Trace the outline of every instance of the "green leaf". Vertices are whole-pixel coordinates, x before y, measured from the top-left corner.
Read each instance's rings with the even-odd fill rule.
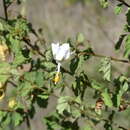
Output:
[[[73,58],[71,61],[70,66],[70,71],[73,73],[71,74],[75,74],[76,69],[78,68],[79,58]]]
[[[92,88],[96,89],[97,90],[103,90],[104,88],[101,84],[93,80],[91,83]]]
[[[126,19],[129,26],[130,24],[130,9],[128,9],[128,12],[126,14]]]
[[[104,80],[111,81],[111,59],[106,57],[106,58],[101,59],[101,64],[99,69],[100,70],[98,71],[103,73],[103,76]]]
[[[15,54],[19,53],[19,52],[21,49],[21,41],[20,40],[15,38],[10,34],[8,35],[7,36],[8,42],[10,42],[10,44],[9,44],[11,49]]]
[[[35,84],[39,87],[43,87],[44,83],[44,76],[45,76],[44,72],[37,72],[39,71],[35,72],[37,71],[33,71],[31,72],[25,72],[24,77],[27,81],[31,81],[30,82]]]
[[[31,71],[33,72],[26,72],[24,76],[25,79],[33,83],[35,82],[37,72],[35,71]]]
[[[113,105],[110,95],[107,89],[106,88],[102,94],[101,94],[103,98],[103,100],[106,106],[107,105],[108,107],[112,107]]]
[[[0,112],[0,122],[2,122],[3,118],[5,118],[7,116],[7,112],[1,111]]]
[[[88,85],[90,85],[89,79],[88,79],[87,75],[83,72],[82,72],[78,74],[79,75],[75,77],[75,80],[72,84],[72,88],[75,95],[76,96],[80,96],[80,98],[83,98],[85,93],[85,91]]]
[[[20,84],[19,85],[18,92],[19,90],[20,96],[26,97],[27,95],[28,97],[28,95],[31,91],[33,88],[32,84],[26,81],[24,82],[23,82]]]
[[[80,73],[83,69],[83,67],[82,66],[84,62],[84,56],[82,55],[79,57],[74,58],[71,60],[70,67],[70,71],[73,73],[71,74]]]
[[[127,58],[129,58],[130,54],[130,35],[127,35],[127,37],[125,43],[125,49],[124,56]]]
[[[45,57],[47,61],[52,61],[53,57],[52,55],[52,51],[51,50],[47,50],[45,53]]]
[[[56,113],[54,113],[46,117],[44,117],[43,121],[47,126],[47,130],[59,130],[57,129],[62,130],[62,127],[60,123],[60,118],[58,114]]]
[[[102,110],[100,109],[95,109],[96,114],[101,115],[102,114]]]
[[[4,82],[3,83],[10,77],[11,68],[10,64],[9,64],[5,62],[1,62],[0,65],[0,82]]]
[[[15,66],[21,65],[23,63],[28,59],[24,57],[21,52],[20,52],[16,54],[14,59],[13,64]]]
[[[10,64],[6,62],[1,62],[0,65],[0,74],[6,74],[10,72],[11,68]]]
[[[77,42],[79,43],[83,43],[85,38],[84,39],[84,35],[82,33],[78,33],[76,39]]]
[[[53,71],[56,67],[56,65],[51,62],[43,61],[42,63],[42,67],[43,67],[48,71]]]
[[[119,4],[115,7],[114,11],[116,15],[119,15],[121,13],[123,4],[121,4],[123,3]]]
[[[43,93],[37,96],[40,97],[42,99],[48,99],[49,97],[49,95],[45,93]]]
[[[124,39],[127,35],[125,34],[121,34],[123,35],[120,35],[119,39],[115,45],[115,50],[119,50],[122,44]]]
[[[119,107],[121,103],[121,101],[123,94],[128,90],[128,86],[129,87],[127,82],[125,82],[122,86],[121,84],[119,91],[117,95],[117,107]]]
[[[12,3],[14,1],[12,0],[5,0],[5,3],[8,4]]]
[[[4,117],[2,121],[2,125],[7,126],[11,123],[11,113],[7,113],[5,117]]]
[[[14,126],[17,126],[21,124],[23,120],[23,116],[19,113],[17,112],[13,112],[12,115],[12,119],[14,123]]]
[[[106,0],[99,0],[100,4],[103,8],[107,8],[108,6],[108,1]]]
[[[92,130],[91,126],[88,124],[87,124],[83,126],[82,130]]]
[[[35,77],[35,81],[38,86],[39,87],[43,87],[44,83],[44,72],[36,72]]]
[[[74,118],[77,118],[81,116],[81,111],[75,107],[71,107],[71,113]]]
[[[65,97],[60,97],[58,100],[58,104],[56,108],[59,114],[63,114],[64,110],[68,110],[66,111],[70,112],[70,104],[69,106],[68,102],[71,98],[68,96],[63,96]]]

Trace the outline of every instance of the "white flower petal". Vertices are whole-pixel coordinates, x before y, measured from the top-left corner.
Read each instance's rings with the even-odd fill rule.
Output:
[[[64,43],[64,44],[60,46],[59,43],[55,44],[56,43],[52,43],[52,51],[54,58],[56,61],[60,61],[65,60],[69,58],[71,54],[70,51],[70,47],[68,43]]]
[[[64,58],[66,61],[70,56],[70,51],[67,51]]]
[[[56,59],[60,61],[64,59],[68,59],[70,55],[70,47],[68,43],[64,43],[66,44],[61,45],[56,56]]]
[[[65,53],[66,52],[64,52],[59,49],[58,53],[56,55],[55,59],[58,61],[62,61],[64,57]]]
[[[61,45],[60,48],[60,49],[69,50],[70,48],[69,44],[67,43],[65,43]]]
[[[57,52],[58,54],[59,47],[60,49],[59,43],[55,43],[57,44],[53,43],[51,44],[52,48],[52,52],[55,59]]]

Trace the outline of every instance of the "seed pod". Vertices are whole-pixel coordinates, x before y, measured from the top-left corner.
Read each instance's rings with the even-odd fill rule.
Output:
[[[119,111],[122,112],[120,111],[125,111],[127,109],[128,105],[126,104],[121,104],[119,107]]]
[[[97,109],[98,110],[103,108],[104,101],[100,98],[96,101],[95,109]]]

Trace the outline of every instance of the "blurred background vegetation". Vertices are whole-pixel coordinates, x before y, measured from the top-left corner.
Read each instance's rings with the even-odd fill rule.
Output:
[[[110,4],[108,8],[103,9],[100,5],[98,0],[26,0],[25,6],[26,8],[26,15],[28,19],[32,24],[36,30],[42,32],[42,37],[44,37],[49,47],[52,42],[62,42],[66,41],[69,37],[75,40],[75,37],[79,32],[83,34],[85,38],[85,44],[83,47],[87,46],[88,44],[91,45],[95,52],[101,54],[108,56],[114,56],[120,58],[122,57],[122,54],[118,52],[115,53],[114,46],[120,35],[123,31],[123,26],[125,22],[125,17],[124,13],[117,15],[114,14],[114,8],[118,2],[115,0],[110,0]],[[42,108],[37,109],[37,113],[32,121],[31,119],[32,130],[47,130],[41,119],[48,114],[54,110],[56,105],[56,100],[53,96],[51,99],[50,97],[48,108],[45,110]],[[88,75],[95,79],[102,80],[97,77],[101,77],[97,72],[98,66],[94,64],[99,62],[99,58],[93,58],[87,62],[85,66],[84,66]],[[129,118],[130,111],[128,110],[123,112],[119,113],[115,116],[115,119],[118,124],[121,122],[123,126],[130,128],[130,116]],[[115,75],[118,75],[125,71],[127,75],[129,75],[128,66],[118,62],[118,66],[114,67],[113,65],[113,72],[115,69]],[[10,13],[12,10],[12,16],[15,16],[15,13],[20,9],[15,7],[15,5],[10,7]],[[0,1],[0,16],[4,15],[2,5],[2,1]],[[26,130],[25,124],[23,124],[20,129],[16,128],[16,130],[24,129]],[[103,130],[99,125],[96,129]],[[124,7],[123,12],[126,11]],[[88,97],[86,94],[86,98]]]

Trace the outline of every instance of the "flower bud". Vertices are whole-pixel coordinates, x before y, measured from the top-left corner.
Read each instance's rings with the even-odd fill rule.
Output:
[[[0,58],[3,62],[4,61],[6,60],[6,56],[8,49],[9,48],[5,45],[0,45]]]
[[[8,103],[8,107],[12,109],[13,108],[15,107],[17,103],[15,99],[10,99]]]

